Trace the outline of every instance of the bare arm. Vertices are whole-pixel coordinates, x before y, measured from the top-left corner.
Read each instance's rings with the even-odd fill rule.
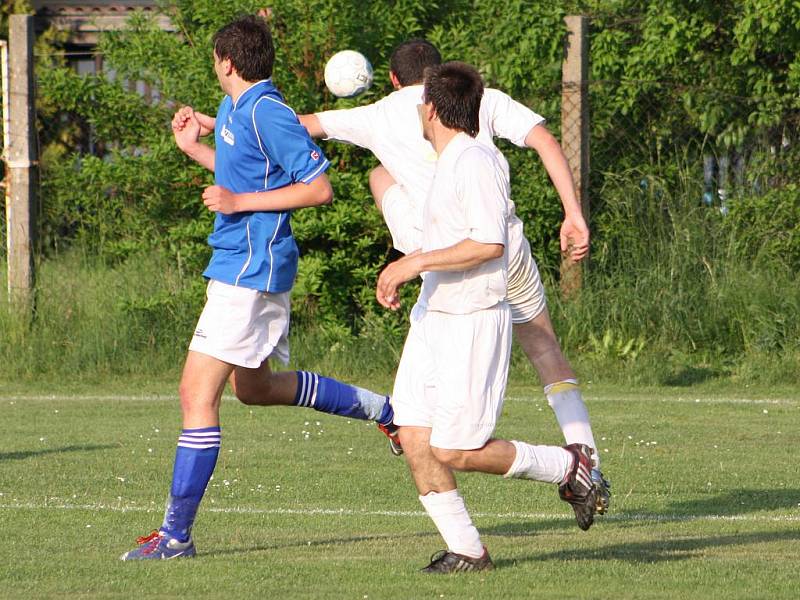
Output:
[[[175,113],[171,124],[176,144],[188,156],[212,172],[215,168],[215,153],[214,149],[200,142],[199,138],[213,132],[215,119],[201,113],[196,112],[190,107],[183,107]]]
[[[503,244],[485,243],[477,242],[471,239],[465,239],[456,244],[446,248],[425,252],[414,253],[404,257],[388,265],[379,276],[376,291],[376,298],[382,306],[395,310],[399,308],[398,290],[405,283],[417,277],[421,272],[430,271],[461,271],[470,269],[502,256],[504,249]]]
[[[306,129],[310,137],[315,138],[324,138],[328,137],[319,120],[316,114],[307,114],[303,115],[297,115],[300,122]]]
[[[561,201],[565,215],[560,234],[562,252],[569,252],[570,257],[577,262],[582,259],[588,254],[589,246],[589,230],[582,213],[582,209],[578,200],[570,168],[567,160],[559,143],[544,125],[540,124],[531,128],[525,139],[525,145],[538,153],[546,170],[552,181]]]
[[[333,197],[333,191],[327,175],[323,173],[307,184],[303,183],[296,183],[277,189],[268,191],[237,194],[224,187],[216,185],[210,186],[205,189],[202,196],[204,203],[211,211],[226,214],[241,212],[270,211],[283,211],[329,204]]]

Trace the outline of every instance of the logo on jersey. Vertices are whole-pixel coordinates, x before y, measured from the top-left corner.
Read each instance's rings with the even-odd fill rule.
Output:
[[[319,160],[320,156],[319,152],[315,151],[317,150],[312,150],[310,154],[311,158],[315,161]]]
[[[221,136],[223,140],[227,143],[232,146],[235,144],[235,138],[233,132],[229,129],[224,124],[221,131]]]

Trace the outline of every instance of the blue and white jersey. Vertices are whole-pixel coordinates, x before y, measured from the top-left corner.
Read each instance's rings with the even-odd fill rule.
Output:
[[[255,83],[240,95],[235,104],[229,95],[222,100],[216,117],[215,136],[215,182],[236,193],[264,192],[296,183],[308,184],[325,171],[330,164],[270,80]],[[213,233],[207,238],[214,252],[203,276],[229,284],[274,293],[291,290],[297,270],[298,251],[290,225],[290,211],[244,212],[227,215],[217,212]]]

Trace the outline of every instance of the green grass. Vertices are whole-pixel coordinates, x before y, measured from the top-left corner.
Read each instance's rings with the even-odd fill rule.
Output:
[[[4,434],[0,440],[0,528],[5,537],[0,554],[0,597],[128,598],[132,597],[273,598],[691,598],[711,594],[726,598],[795,598],[800,536],[800,489],[796,476],[796,433],[800,425],[800,402],[796,390],[709,388],[623,390],[589,385],[586,390],[604,470],[613,482],[613,510],[586,533],[577,529],[569,507],[558,500],[553,486],[475,474],[459,476],[463,494],[498,568],[492,573],[446,577],[424,576],[416,572],[443,543],[422,511],[403,460],[392,457],[375,427],[296,408],[249,408],[227,399],[223,404],[223,450],[195,529],[198,559],[160,564],[125,564],[115,559],[160,522],[179,425],[178,406],[170,387],[115,387],[85,387],[73,397],[54,387],[2,392],[0,405]],[[497,434],[542,443],[560,443],[554,420],[538,389],[513,387]]]

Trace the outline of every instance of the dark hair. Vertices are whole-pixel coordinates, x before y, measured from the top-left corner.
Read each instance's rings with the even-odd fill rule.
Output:
[[[275,56],[275,52],[271,34],[265,19],[256,16],[248,15],[239,18],[224,26],[215,33],[212,40],[215,53],[220,60],[229,59],[239,76],[246,81],[251,82],[271,78]]]
[[[441,123],[448,128],[463,131],[473,137],[479,133],[479,117],[481,100],[483,95],[483,81],[477,70],[468,64],[452,61],[426,69],[424,84],[424,101],[432,104]]]
[[[438,65],[442,62],[441,55],[435,46],[426,40],[418,38],[414,38],[400,44],[393,52],[390,58],[390,70],[395,74],[401,86],[423,83],[424,72],[427,67]]]

